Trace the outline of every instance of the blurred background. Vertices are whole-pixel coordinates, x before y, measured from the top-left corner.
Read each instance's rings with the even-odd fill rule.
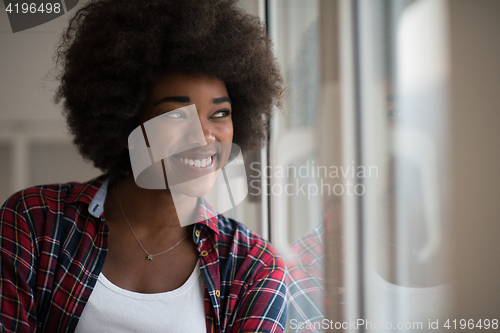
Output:
[[[228,214],[272,242],[288,263],[290,296],[288,332],[344,331],[349,332],[385,332],[390,329],[407,332],[498,329],[500,314],[500,148],[500,19],[500,0],[239,0],[242,9],[261,18],[267,25],[287,86],[285,109],[271,121],[267,146],[246,155],[249,197]],[[51,101],[57,84],[51,75],[56,45],[70,15],[66,15],[34,28],[13,34],[4,10],[0,11],[0,201],[5,201],[13,192],[38,184],[88,180],[102,173],[80,157],[69,136],[60,108]],[[359,320],[358,325],[336,326]]]

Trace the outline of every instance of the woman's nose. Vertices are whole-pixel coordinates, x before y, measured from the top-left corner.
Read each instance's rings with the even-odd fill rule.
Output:
[[[215,137],[213,133],[213,129],[211,128],[211,124],[207,121],[202,121],[199,116],[198,118],[193,120],[196,122],[191,125],[186,139],[187,139],[188,143],[193,144],[198,144],[203,145],[208,144],[215,141]]]
[[[203,135],[207,144],[212,143],[210,142],[215,142],[215,137],[213,133],[213,129],[211,128],[210,124],[203,124],[202,122],[202,127]]]

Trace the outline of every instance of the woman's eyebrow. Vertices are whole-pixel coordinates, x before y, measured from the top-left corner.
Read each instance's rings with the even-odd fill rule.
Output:
[[[184,103],[188,103],[190,102],[190,98],[187,96],[167,96],[169,97],[165,97],[157,101],[154,105],[155,106],[165,102],[175,102]]]
[[[217,98],[214,98],[212,102],[215,104],[222,104],[220,103],[228,102],[232,105],[231,101],[229,97],[221,97]]]

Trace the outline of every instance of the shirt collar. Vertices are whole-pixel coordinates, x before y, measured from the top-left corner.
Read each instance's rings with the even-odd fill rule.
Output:
[[[104,214],[104,203],[106,198],[108,185],[118,181],[116,178],[103,175],[86,183],[82,183],[76,186],[73,191],[74,195],[70,196],[68,202],[81,201],[88,204],[88,212],[94,217],[99,218]],[[218,224],[218,213],[208,204],[204,198],[200,198],[197,218],[198,224],[206,226],[217,234],[219,233]]]
[[[205,199],[201,197],[199,201],[199,205],[197,217],[196,221],[202,221],[196,224],[202,224],[208,227],[216,233],[219,234],[218,223],[218,215],[216,211],[211,207]]]
[[[102,184],[90,203],[89,206],[88,210],[91,215],[98,218],[102,216],[104,212],[104,203],[106,198],[108,186],[111,178],[107,178]]]
[[[76,185],[66,197],[65,200],[66,203],[71,203],[79,201],[83,202],[89,205],[101,187],[104,182],[110,176],[106,175],[102,175],[87,182],[74,184]]]

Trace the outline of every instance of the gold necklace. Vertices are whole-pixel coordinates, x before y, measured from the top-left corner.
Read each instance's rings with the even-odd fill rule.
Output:
[[[139,240],[133,229],[126,216],[123,209],[120,196],[119,186],[118,184],[117,188],[119,204],[121,211],[122,214],[129,227],[138,243],[142,249],[146,254],[146,259],[151,261],[155,255],[156,256],[161,255],[171,250],[181,243],[182,241],[186,239],[189,234],[189,232],[179,241],[174,245],[166,250],[156,254],[151,254],[146,251],[142,244]]]

